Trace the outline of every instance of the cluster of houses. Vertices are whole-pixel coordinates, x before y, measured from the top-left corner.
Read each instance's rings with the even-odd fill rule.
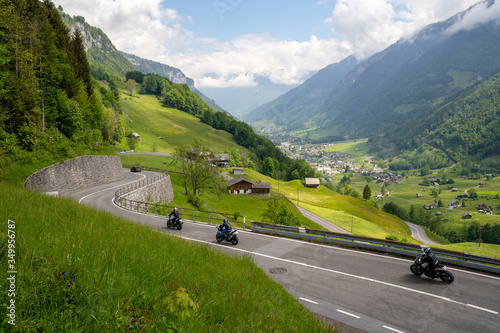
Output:
[[[452,200],[449,204],[447,208],[452,209],[461,207],[459,200],[463,200],[469,198],[468,193],[462,193],[457,195],[457,199]],[[478,209],[480,213],[492,215],[492,209],[482,202],[478,204]],[[424,205],[424,208],[429,210],[438,208],[438,206],[434,203]],[[469,213],[462,213],[462,219],[469,219],[473,216]],[[449,185],[448,189],[454,192],[459,191],[455,188]],[[420,193],[416,193],[417,198],[421,198],[424,196]],[[482,183],[478,186],[483,186],[487,183]],[[441,215],[441,212],[437,212],[436,215]]]

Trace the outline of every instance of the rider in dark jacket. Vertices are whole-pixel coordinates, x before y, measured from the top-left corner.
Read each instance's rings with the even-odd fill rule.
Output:
[[[175,207],[173,212],[170,215],[169,213],[169,217],[173,216],[174,217],[174,221],[172,222],[175,222],[179,220],[179,212],[177,208]]]
[[[422,266],[432,273],[434,273],[435,268],[437,267],[438,261],[431,248],[427,247],[423,249],[424,254],[422,256]]]
[[[230,224],[228,223],[227,219],[224,219],[223,222],[222,227],[222,231],[226,236],[230,232],[232,228]]]

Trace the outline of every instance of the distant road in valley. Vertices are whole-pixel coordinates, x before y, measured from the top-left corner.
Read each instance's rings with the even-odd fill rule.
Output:
[[[301,213],[302,215],[320,225],[330,231],[339,233],[350,234],[351,236],[351,233],[343,229],[329,221],[314,214],[298,206],[296,206]]]
[[[433,241],[429,238],[428,237],[425,231],[425,229],[417,225],[410,222],[404,221],[410,228],[412,233],[412,237],[421,242],[427,245],[440,245],[442,244]]]

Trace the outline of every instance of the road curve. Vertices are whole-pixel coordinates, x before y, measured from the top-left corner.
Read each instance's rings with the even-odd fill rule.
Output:
[[[429,238],[428,237],[424,229],[424,228],[410,222],[404,221],[410,228],[412,233],[412,237],[426,245],[440,245],[442,244],[433,241]]]
[[[114,205],[112,201],[116,187],[155,174],[150,172],[132,173],[126,171],[127,179],[117,183],[102,185],[95,188],[73,191],[67,195],[82,203],[99,208],[171,234],[196,242],[216,247],[222,251],[238,255],[250,255],[256,264],[314,313],[328,320],[345,324],[344,332],[362,331],[373,332],[497,332],[500,319],[500,304],[499,300],[500,278],[451,268],[456,280],[450,285],[424,277],[416,277],[408,270],[412,260],[384,255],[373,254],[350,249],[258,234],[247,231],[240,231],[240,242],[237,247],[224,243],[220,244],[215,241],[215,226],[186,220],[182,231],[166,229],[165,218],[123,210]]]
[[[302,215],[320,225],[330,231],[339,233],[350,234],[351,236],[351,233],[335,225],[331,222],[312,213],[299,206],[295,206],[301,213]]]

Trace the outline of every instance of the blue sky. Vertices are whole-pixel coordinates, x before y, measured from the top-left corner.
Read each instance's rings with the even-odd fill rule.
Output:
[[[176,8],[180,15],[186,17],[190,16],[194,21],[190,24],[186,24],[200,37],[206,38],[216,36],[221,40],[227,41],[246,34],[257,34],[268,33],[278,39],[304,41],[308,40],[312,34],[322,38],[331,38],[334,34],[329,24],[324,22],[331,14],[333,0],[319,2],[303,0],[293,1],[278,0],[274,1],[256,0],[238,0],[230,1],[222,0],[216,1],[198,1],[194,6],[191,1],[174,0],[162,2],[163,6]]]
[[[65,0],[52,0],[57,5],[61,5],[67,14],[83,16],[89,24],[101,28],[119,50],[179,68],[188,76],[194,79],[198,88],[250,87],[258,85],[256,78],[265,77],[274,83],[284,85],[295,85],[303,82],[317,71],[350,55],[364,59],[382,50],[401,39],[410,38],[415,32],[429,24],[446,19],[468,8],[479,0],[269,0],[87,0],[83,1]],[[483,9],[469,15],[468,25],[483,20],[489,16],[500,18],[500,1],[496,1],[495,8],[486,16]]]

